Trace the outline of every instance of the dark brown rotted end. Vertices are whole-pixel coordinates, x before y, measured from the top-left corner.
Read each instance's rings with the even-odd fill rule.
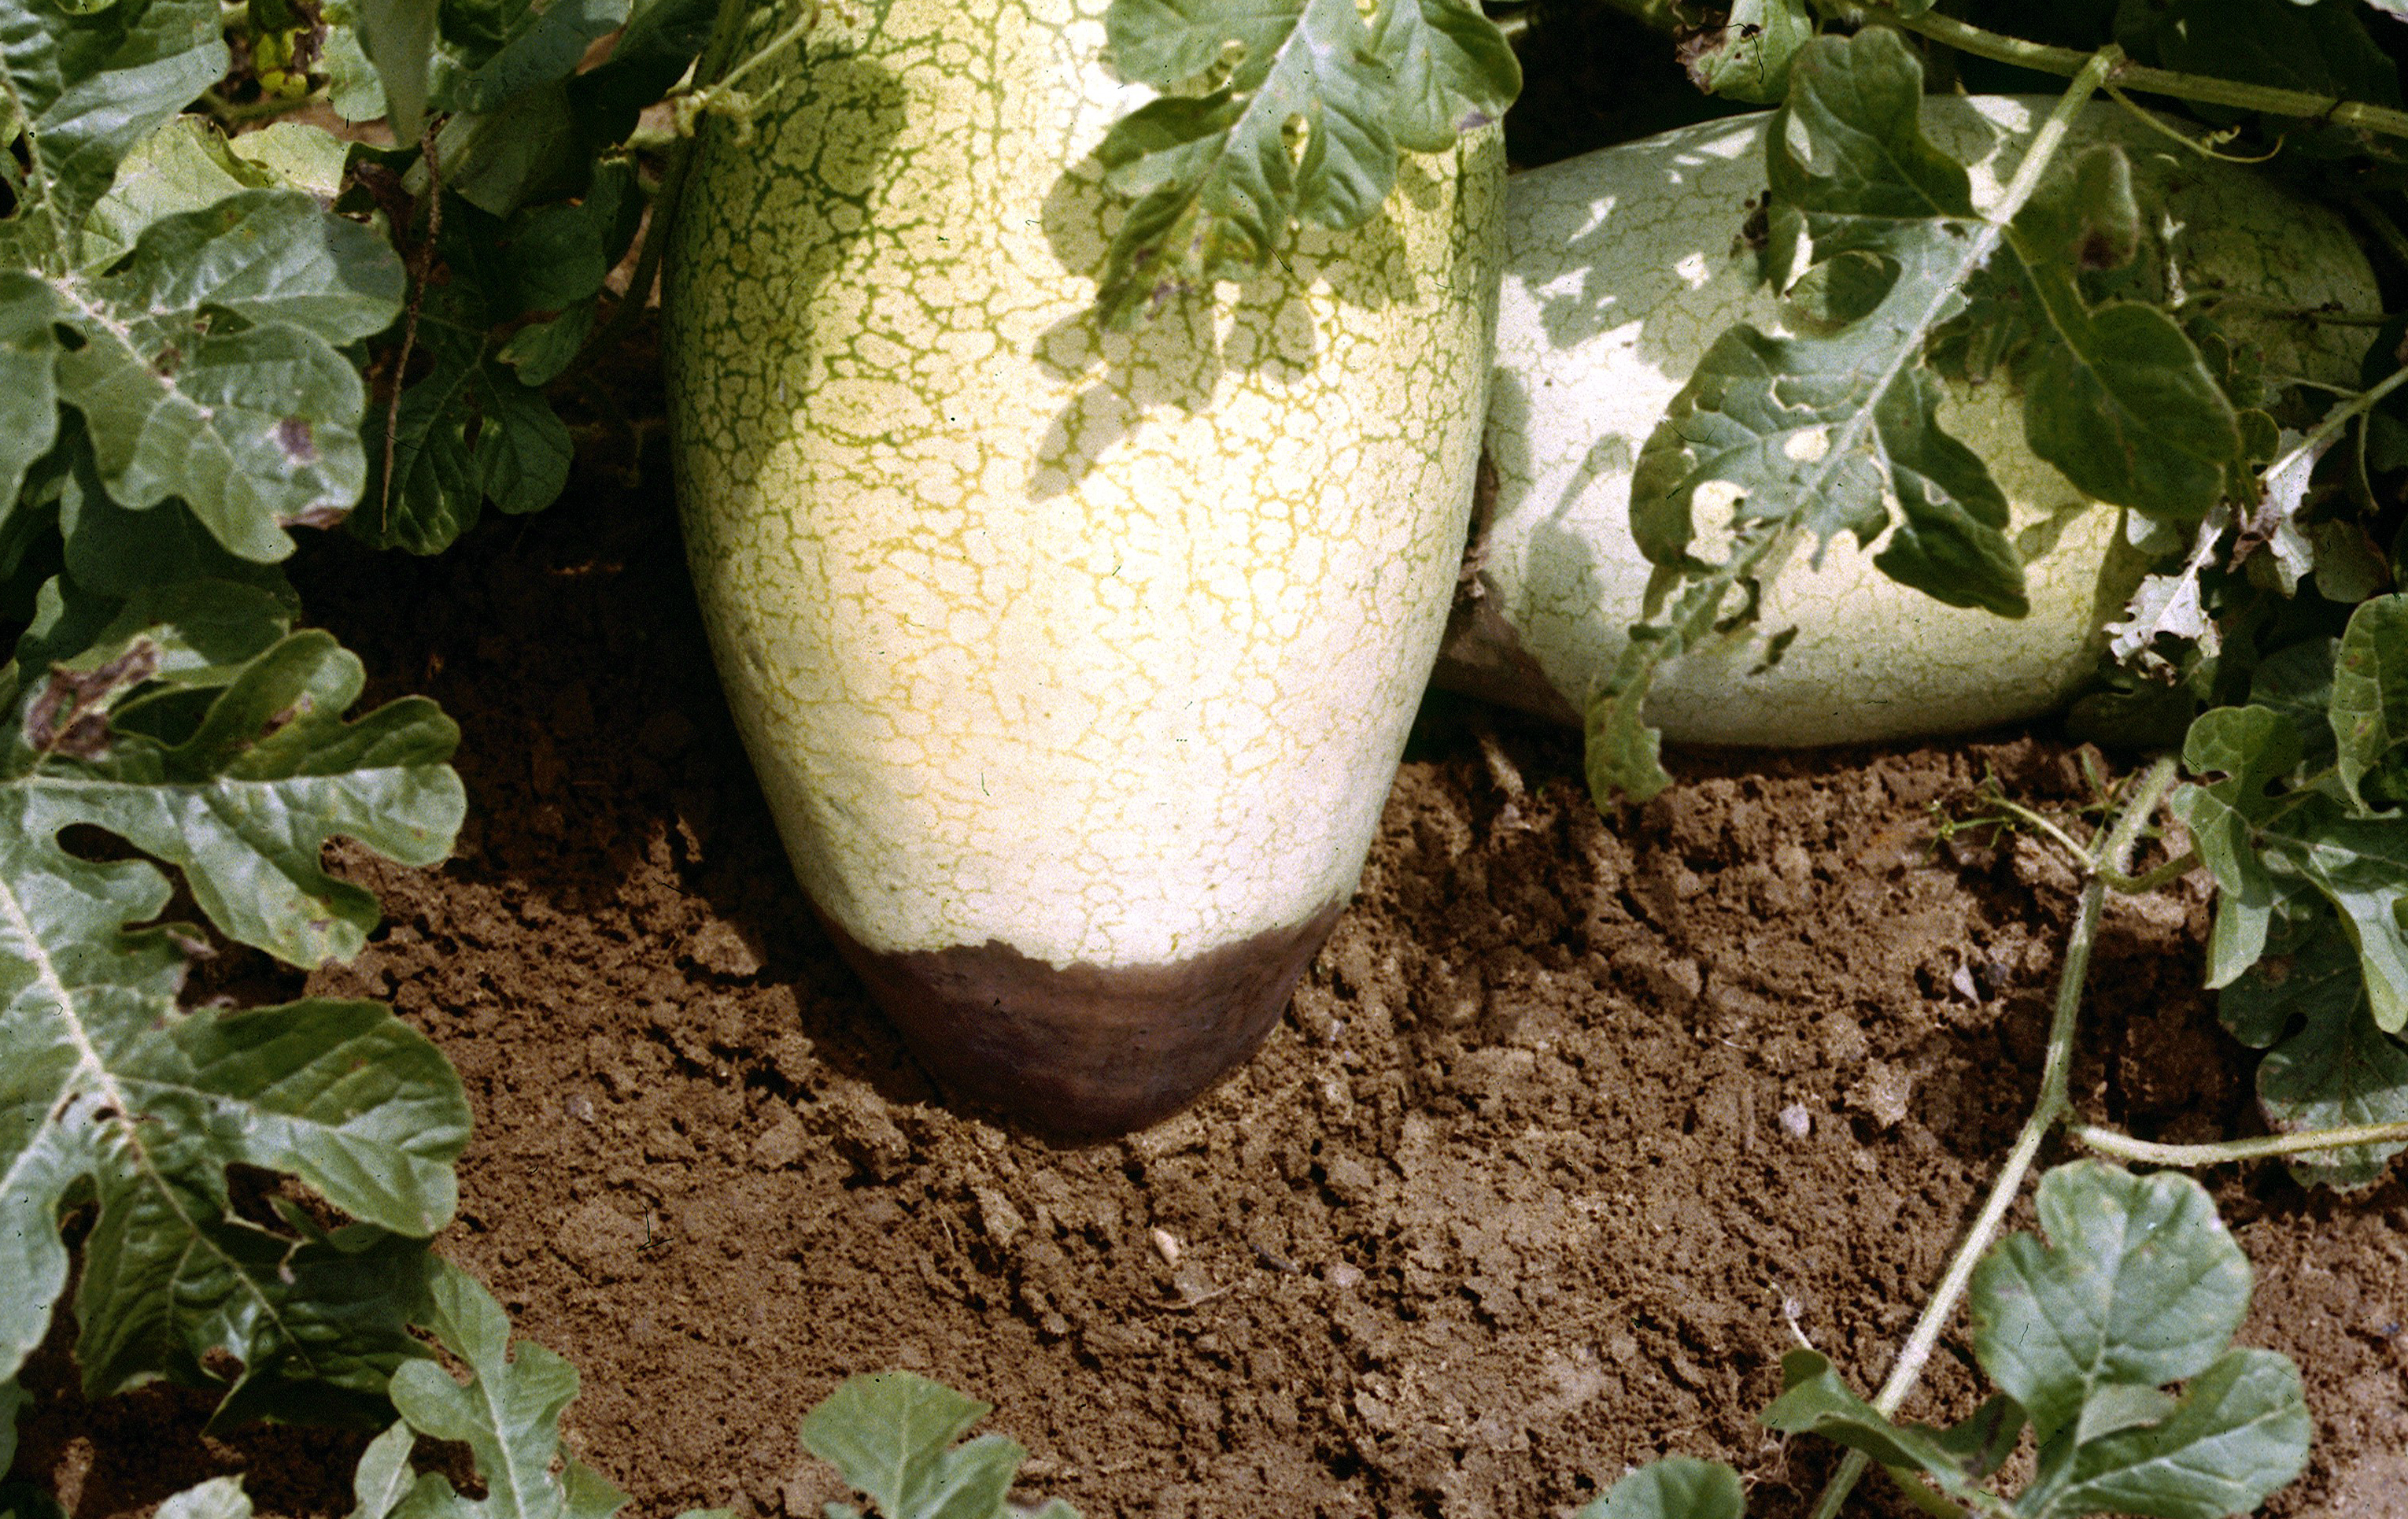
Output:
[[[1332,904],[1306,921],[1183,960],[1146,967],[1051,966],[1000,942],[898,953],[869,951],[824,916],[830,936],[925,1069],[959,1096],[1001,1111],[1042,1135],[1063,1140],[1097,1140],[1142,1128],[1185,1107],[1251,1054],[1279,1019],[1297,981],[1335,924],[1342,904]]]

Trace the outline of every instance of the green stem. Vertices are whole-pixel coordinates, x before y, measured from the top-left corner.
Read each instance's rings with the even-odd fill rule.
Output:
[[[2408,136],[2408,111],[2303,92],[2126,64],[2116,69],[2114,81],[2120,89],[2286,117],[2305,118],[2388,136]],[[1909,18],[1882,7],[1864,11],[1866,21],[1904,29],[1971,54],[2041,72],[2064,76],[2076,76],[2092,56],[2078,50],[2038,44],[1985,29],[1932,10]]]
[[[761,48],[731,67],[709,88],[714,89],[733,88],[746,73],[799,40],[818,22],[820,7],[816,4],[807,7],[802,16]]]
[[[2050,166],[2075,117],[2090,97],[2127,64],[2123,49],[2112,43],[2083,59],[2079,67],[2070,71],[2071,82],[2034,137],[1990,221],[1994,226],[2004,230],[2026,205]]]
[[[2342,1126],[2246,1139],[2197,1144],[2169,1144],[2139,1139],[2106,1128],[2076,1125],[2069,1130],[2071,1137],[2092,1150],[2126,1160],[2187,1168],[2306,1153],[2383,1143],[2408,1142],[2408,1122]]]
[[[2083,888],[2059,977],[2040,1091],[2013,1149],[1937,1288],[1926,1305],[1872,1406],[1885,1416],[1894,1415],[1913,1391],[1968,1288],[1975,1268],[1995,1240],[2051,1129],[2071,1111],[2070,1082],[2075,1029],[2106,888],[2101,869],[2119,869],[2139,834],[2162,801],[2174,777],[2175,760],[2166,756],[2146,773],[2097,853],[2085,856],[2092,870]],[[1869,1463],[1863,1453],[1852,1451],[1826,1487],[1813,1512],[1813,1519],[1833,1519]]]
[[[2283,374],[2267,374],[2261,377],[2265,384],[2275,389],[2301,388],[2344,397],[2353,396],[2359,393],[2356,388],[2332,383],[2306,377]]]
[[[2224,153],[2205,141],[2200,140],[2178,129],[2157,113],[2138,105],[2124,92],[2110,83],[2103,91],[2134,119],[2148,129],[2179,144],[2204,158],[2224,162],[2250,164],[2266,162],[2279,150],[2279,141],[2276,149],[2254,157]],[[2216,136],[2230,137],[2229,130]]]
[[[329,97],[325,91],[321,90],[292,97],[265,95],[259,100],[246,104],[230,103],[212,93],[203,95],[203,103],[212,119],[223,125],[236,126],[252,122],[279,118],[327,101]]]
[[[2000,795],[1990,802],[2001,811],[2045,835],[2071,855],[2079,867],[2096,875],[2108,888],[2121,895],[2144,895],[2189,873],[2202,863],[2196,851],[2189,851],[2136,877],[2099,862],[2089,848],[2077,841],[2069,832],[2043,814]]]
[[[2099,871],[2100,878],[2113,890],[2124,895],[2144,895],[2182,878],[2199,867],[2202,862],[2195,849],[2161,864],[2135,878],[2103,867]]]
[[[2299,444],[2266,467],[2261,478],[2270,478],[2328,447],[2357,416],[2368,411],[2408,380],[2408,365],[2403,365],[2381,381],[2335,407]]]
[[[2078,863],[2086,864],[2091,858],[2091,851],[2077,840],[2064,828],[2044,815],[2003,796],[1993,798],[1992,804],[2011,818],[2023,824],[2053,840]]]

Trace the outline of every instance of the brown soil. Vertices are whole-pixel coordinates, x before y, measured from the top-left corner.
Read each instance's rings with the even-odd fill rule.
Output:
[[[1668,795],[1600,819],[1581,795],[1570,736],[1435,697],[1398,781],[1359,895],[1260,1056],[1188,1114],[1124,1143],[1060,1150],[951,1110],[906,1058],[809,917],[732,733],[685,581],[657,443],[634,491],[589,458],[569,499],[539,519],[494,523],[433,564],[314,544],[300,566],[307,605],[368,662],[374,699],[425,691],[460,720],[472,816],[454,862],[417,874],[340,849],[342,867],[382,893],[392,922],[357,963],[308,977],[309,992],[388,998],[460,1067],[478,1115],[448,1253],[489,1282],[526,1335],[581,1368],[567,1443],[631,1493],[642,1519],[705,1504],[800,1519],[840,1492],[829,1470],[797,1453],[798,1416],[853,1370],[913,1368],[999,1405],[992,1424],[1031,1447],[1025,1495],[1065,1497],[1092,1516],[1564,1515],[1632,1465],[1670,1451],[1728,1458],[1749,1476],[1758,1519],[1800,1515],[1831,1462],[1827,1446],[1782,1444],[1754,1422],[1800,1334],[1867,1388],[1883,1373],[2031,1099],[2073,880],[2043,848],[1935,839],[1933,808],[1966,810],[1984,774],[2071,819],[2088,794],[2073,752],[2034,736],[1801,756],[1682,754]],[[2305,1194],[2271,1165],[2222,1178],[2216,1197],[2261,1279],[2245,1340],[2286,1351],[2304,1367],[2319,1440],[2310,1475],[2271,1506],[2277,1515],[2408,1516],[2408,1195],[2396,1180],[2350,1197]],[[2111,913],[2074,1090],[2086,1113],[2148,1136],[2192,1139],[2257,1130],[2248,1054],[2222,1034],[2198,979],[2205,916],[2197,884]],[[201,1477],[240,1469],[267,1512],[342,1513],[357,1438],[280,1429],[204,1438],[205,1398],[157,1389],[88,1407],[76,1397],[61,1335],[37,1363],[19,1474],[55,1482],[75,1519],[122,1519]],[[1978,1393],[1962,1336],[1950,1340],[1911,1412],[1961,1412]],[[257,999],[295,994],[303,979],[227,955],[204,988]]]
[[[382,892],[392,922],[357,963],[308,977],[308,991],[389,998],[461,1068],[479,1118],[449,1250],[585,1376],[569,1441],[658,1518],[697,1504],[807,1516],[839,1490],[796,1445],[798,1415],[851,1370],[908,1366],[977,1394],[1034,1453],[1026,1487],[1106,1517],[1565,1513],[1630,1465],[1673,1450],[1730,1458],[1751,1476],[1759,1515],[1796,1515],[1829,1461],[1811,1441],[1788,1450],[1755,1425],[1796,1328],[1868,1386],[1879,1378],[2030,1100],[2072,877],[2039,845],[1935,841],[1932,808],[1967,809],[1983,774],[2070,817],[2086,793],[2074,752],[2034,737],[1806,756],[1681,755],[1682,784],[1652,805],[1599,818],[1578,791],[1570,737],[1436,697],[1397,782],[1361,892],[1261,1055],[1190,1113],[1125,1143],[1059,1150],[949,1110],[906,1058],[812,923],[789,876],[712,679],[655,461],[649,490],[619,491],[597,472],[545,518],[495,524],[445,561],[423,564],[321,546],[303,566],[307,599],[370,665],[375,697],[425,690],[459,719],[473,816],[453,863],[415,874],[345,850],[343,866]],[[2407,1192],[2310,1197],[2268,1166],[2223,1182],[2218,1198],[2262,1274],[2247,1340],[2286,1350],[2305,1367],[2320,1440],[2311,1476],[2274,1506],[2279,1514],[2408,1513]],[[2117,907],[2105,928],[2077,1094],[2086,1112],[2148,1135],[2195,1139],[2254,1129],[2248,1055],[2221,1033],[2197,981],[2205,915],[2197,889]],[[158,1391],[86,1408],[57,1353],[37,1363],[22,1470],[55,1477],[76,1519],[129,1515],[201,1475],[244,1468],[271,1512],[341,1512],[353,1440],[282,1430],[201,1440],[199,1398]],[[1953,1341],[1917,1410],[1963,1408],[1977,1385]],[[291,995],[301,981],[236,958],[216,983],[245,996]]]

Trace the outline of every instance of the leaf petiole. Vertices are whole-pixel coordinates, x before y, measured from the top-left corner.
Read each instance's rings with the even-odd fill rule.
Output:
[[[2092,95],[2128,64],[2122,47],[2112,43],[2087,56],[2035,136],[1990,221],[2001,232],[2010,227],[2029,199],[2052,164],[2075,118]]]
[[[2237,133],[2238,128],[2225,128],[2210,134],[2206,139],[2196,138],[2173,126],[2158,115],[2132,101],[2127,93],[2111,82],[2103,87],[2105,93],[2137,121],[2150,130],[2177,143],[2203,158],[2235,164],[2258,164],[2270,161],[2281,151],[2284,141],[2278,137],[2275,146],[2261,155],[2243,155],[2222,152],[2214,144],[2231,139]]]
[[[2091,1150],[2127,1160],[2169,1167],[2190,1168],[2315,1152],[2408,1140],[2408,1123],[2389,1123],[2312,1129],[2253,1139],[2194,1144],[2170,1144],[2140,1139],[2111,1129],[2085,1125],[2071,1126],[2070,1136]]]
[[[294,96],[266,95],[257,101],[247,103],[229,102],[213,91],[204,94],[200,101],[211,119],[227,127],[277,119],[326,104],[330,97],[326,90],[322,88]]]
[[[2408,136],[2408,111],[2307,93],[2127,64],[2115,70],[2115,82],[2121,89],[2286,117],[2304,118],[2393,136]],[[2074,49],[2038,44],[1978,27],[1932,9],[1909,17],[1885,7],[1871,7],[1858,12],[1868,21],[1904,30],[1980,57],[2059,76],[2076,76],[2094,56]]]
[[[801,17],[752,53],[737,63],[713,83],[687,93],[697,94],[734,88],[743,77],[764,62],[802,39],[819,22],[821,7],[815,4],[807,7]]]
[[[2408,380],[2408,365],[2404,365],[2382,380],[2336,406],[2300,442],[2266,467],[2261,478],[2272,478],[2329,447],[2358,416],[2368,411]]]

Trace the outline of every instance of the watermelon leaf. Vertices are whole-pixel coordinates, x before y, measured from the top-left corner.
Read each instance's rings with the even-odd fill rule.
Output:
[[[1261,269],[1298,221],[1343,231],[1374,215],[1393,185],[1401,150],[1438,150],[1464,131],[1497,121],[1520,89],[1520,68],[1499,33],[1469,0],[1382,0],[1368,19],[1354,0],[1283,0],[1240,9],[1207,0],[1115,0],[1107,15],[1109,60],[1124,78],[1165,93],[1115,123],[1096,151],[1107,187],[1135,201],[1110,248],[1096,304],[1109,324],[1133,325],[1176,294]]]

